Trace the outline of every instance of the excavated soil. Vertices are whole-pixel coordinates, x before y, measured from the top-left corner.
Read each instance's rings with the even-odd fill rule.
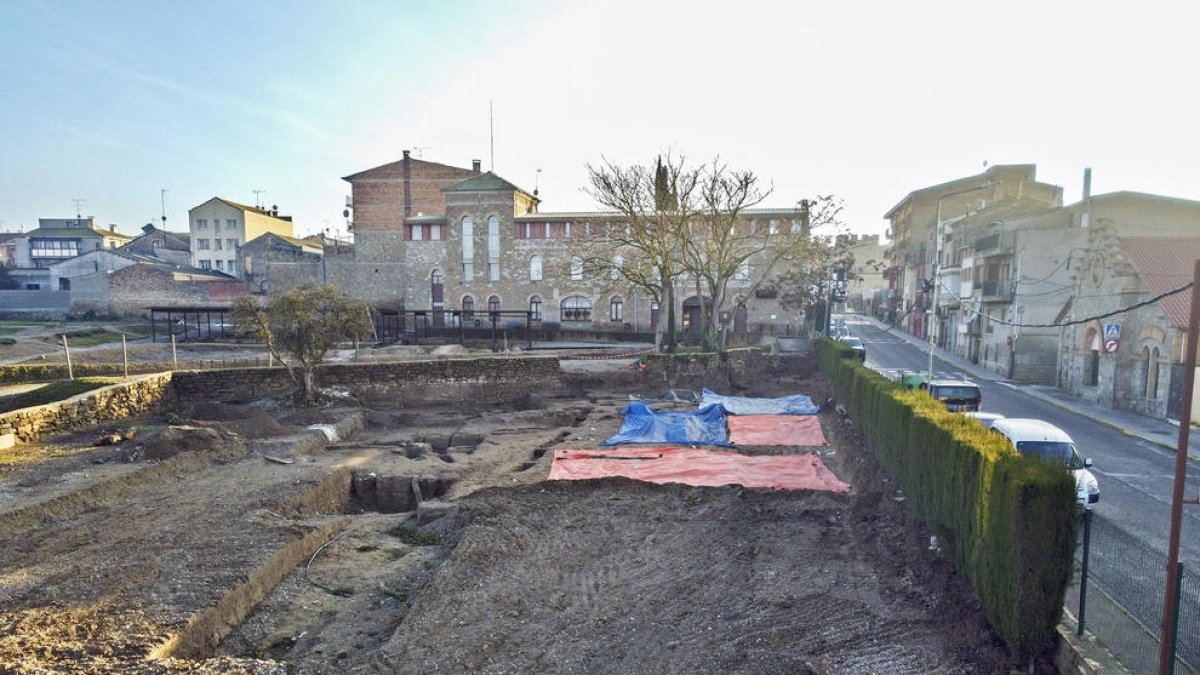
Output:
[[[196,404],[186,425],[168,426],[162,418],[139,420],[136,439],[111,448],[90,447],[91,434],[60,437],[29,449],[20,463],[0,469],[0,672],[392,673],[1008,673],[1010,663],[962,578],[937,554],[860,442],[852,424],[829,405],[820,415],[829,448],[743,449],[747,452],[813,452],[854,489],[848,494],[651,485],[623,479],[547,483],[553,447],[593,447],[620,428],[620,411],[631,393],[652,394],[629,375],[617,373],[550,388],[502,409],[476,410],[333,408],[297,411],[267,401],[253,406]],[[766,376],[741,394],[758,395],[804,392],[823,402],[829,394],[822,380]],[[344,431],[336,440],[307,426],[335,424]]]

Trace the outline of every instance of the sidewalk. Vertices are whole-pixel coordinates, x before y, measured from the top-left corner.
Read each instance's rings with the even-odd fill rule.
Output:
[[[975,379],[993,382],[1020,390],[1051,405],[1076,413],[1093,421],[1119,430],[1126,434],[1160,446],[1173,453],[1177,447],[1179,430],[1178,425],[1165,420],[1153,418],[1129,411],[1111,409],[1069,395],[1065,390],[1049,385],[1033,385],[1012,383],[998,373],[986,369],[964,358],[935,347],[934,352],[935,359],[968,373]],[[928,350],[928,342],[906,333],[899,327],[891,328],[873,317],[861,317],[868,319],[873,326],[890,334],[903,339],[924,350]],[[1192,432],[1189,437],[1189,455],[1194,459],[1200,459],[1200,433]]]

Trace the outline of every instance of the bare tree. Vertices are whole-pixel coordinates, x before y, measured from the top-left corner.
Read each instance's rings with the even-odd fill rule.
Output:
[[[241,328],[264,340],[270,353],[284,364],[298,389],[297,399],[304,405],[312,405],[318,398],[316,370],[329,350],[341,342],[360,339],[371,332],[370,308],[363,302],[352,298],[335,286],[306,284],[270,298],[264,307],[253,298],[242,298],[234,305],[234,322]]]
[[[668,312],[665,329],[667,350],[676,351],[675,287],[682,268],[682,241],[686,237],[687,227],[699,213],[698,188],[700,180],[700,170],[688,167],[684,158],[668,155],[658,159],[654,168],[638,165],[621,166],[605,158],[599,166],[588,165],[589,187],[585,189],[603,207],[613,212],[612,216],[589,223],[590,235],[571,248],[577,263],[590,272],[643,289]],[[656,329],[661,336],[664,327],[660,324]]]

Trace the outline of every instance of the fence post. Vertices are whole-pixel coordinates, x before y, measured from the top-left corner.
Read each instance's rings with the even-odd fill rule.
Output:
[[[1169,639],[1168,649],[1166,651],[1169,660],[1166,671],[1169,675],[1173,675],[1175,671],[1175,667],[1179,621],[1181,588],[1183,581],[1184,565],[1182,561],[1177,561],[1177,567],[1176,582],[1174,590],[1175,601],[1174,608],[1174,615],[1172,625],[1172,631],[1170,636],[1164,636],[1164,639]]]
[[[62,336],[63,345],[68,371],[69,379],[74,380],[72,363],[71,360],[67,335],[64,332]]]
[[[1077,632],[1077,636],[1083,636],[1085,628],[1086,603],[1090,546],[1091,525],[1092,511],[1085,509],[1083,513],[1083,546],[1080,585],[1080,593]]]
[[[129,380],[128,357],[126,340],[126,336],[123,332],[121,336],[122,341],[123,357],[123,361],[124,379]]]
[[[171,349],[173,365],[173,370],[178,370],[178,364],[176,346],[176,341],[175,334],[172,330],[171,337]]]

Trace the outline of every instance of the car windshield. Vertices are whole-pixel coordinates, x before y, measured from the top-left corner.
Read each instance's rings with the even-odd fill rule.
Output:
[[[972,400],[979,398],[979,391],[976,387],[934,386],[934,393],[935,397],[942,400],[952,399],[957,400],[965,399]]]
[[[1025,455],[1036,456],[1049,461],[1053,461],[1065,464],[1072,470],[1084,469],[1084,464],[1072,443],[1056,441],[1021,441],[1016,444],[1018,451]]]

